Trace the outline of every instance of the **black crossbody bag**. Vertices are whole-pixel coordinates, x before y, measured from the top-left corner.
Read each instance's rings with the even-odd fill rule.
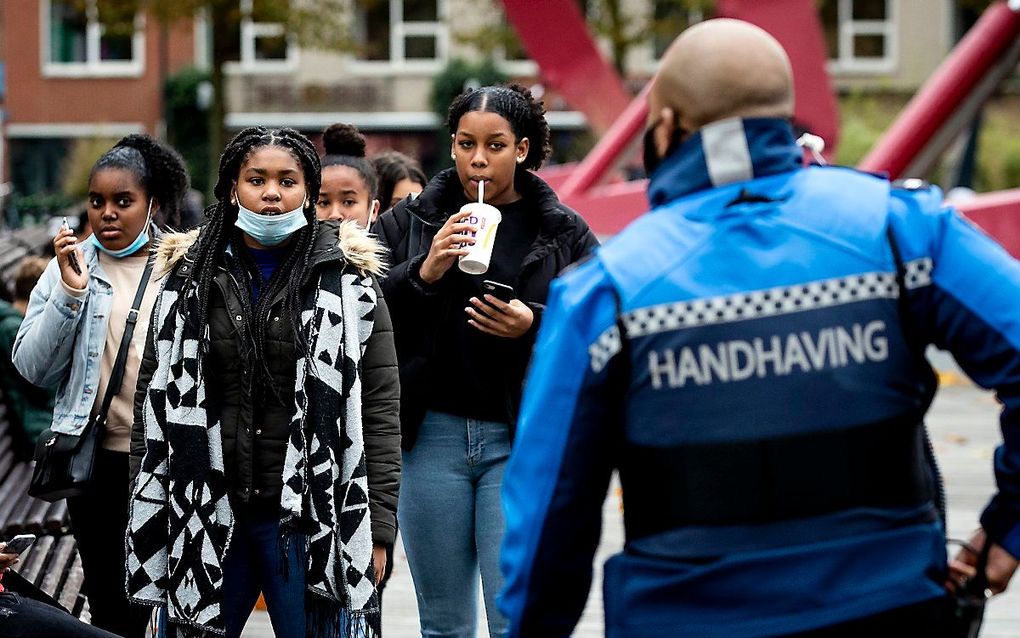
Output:
[[[121,390],[128,352],[138,315],[138,311],[153,268],[151,258],[147,263],[126,320],[125,329],[101,407],[79,435],[58,433],[48,429],[40,435],[35,451],[35,465],[28,493],[33,497],[51,502],[83,494],[91,479],[96,456],[106,425],[108,411],[112,400]]]

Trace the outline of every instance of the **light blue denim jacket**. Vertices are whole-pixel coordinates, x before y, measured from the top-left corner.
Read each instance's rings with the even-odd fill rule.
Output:
[[[82,242],[81,249],[90,275],[85,293],[80,297],[73,296],[64,289],[56,259],[51,260],[31,295],[27,312],[14,344],[13,362],[25,379],[34,384],[47,387],[58,386],[51,428],[55,432],[78,434],[88,423],[100,382],[101,357],[105,347],[109,315],[112,304],[113,288],[99,263],[98,250],[91,242]]]

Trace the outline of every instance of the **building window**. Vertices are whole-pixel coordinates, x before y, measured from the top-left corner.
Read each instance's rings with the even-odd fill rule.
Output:
[[[141,75],[144,65],[144,26],[137,2],[107,3],[100,4],[93,0],[47,0],[41,4],[43,30],[43,73],[48,76],[122,76]]]
[[[895,4],[894,0],[822,0],[819,10],[831,67],[836,71],[887,72],[894,68],[896,39]]]
[[[227,53],[225,71],[236,73],[278,72],[293,70],[297,63],[298,49],[289,36],[286,24],[280,21],[286,16],[286,3],[281,7],[279,2],[272,4],[270,0],[240,0],[240,19],[237,30],[227,34],[228,40],[224,42],[224,49]]]
[[[655,0],[653,4],[653,12],[650,24],[652,35],[653,56],[655,60],[659,60],[673,40],[684,30],[704,19],[704,11],[699,8],[686,8],[680,3],[675,0]]]
[[[395,66],[432,66],[446,60],[448,32],[444,19],[446,0],[357,0],[356,29],[359,44],[356,56],[362,62],[383,63]]]

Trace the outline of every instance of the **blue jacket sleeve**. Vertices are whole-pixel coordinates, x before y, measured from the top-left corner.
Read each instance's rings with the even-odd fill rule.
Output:
[[[941,206],[939,190],[932,189],[903,200],[913,221],[927,227],[927,233],[903,231],[907,240],[916,244],[918,234],[928,237],[931,244],[913,249],[913,255],[929,253],[932,261],[931,285],[916,287],[911,304],[916,320],[927,332],[926,341],[950,352],[970,378],[982,387],[994,390],[1003,408],[1000,417],[1003,440],[993,458],[998,491],[982,514],[981,522],[988,535],[1015,557],[1020,557],[1020,263],[986,235],[954,211]]]
[[[66,375],[71,365],[75,333],[91,292],[90,288],[79,298],[67,293],[61,284],[59,268],[55,257],[50,262],[31,294],[28,308],[14,344],[13,359],[15,366],[26,380],[38,386],[48,387],[57,385]]]
[[[506,582],[499,604],[510,623],[510,636],[569,636],[583,609],[592,579],[592,562],[601,532],[601,512],[613,466],[611,452],[621,426],[613,420],[613,390],[607,382],[609,368],[593,370],[588,348],[615,323],[614,293],[598,263],[594,260],[553,283],[527,381],[513,452],[504,478],[503,497],[507,528],[502,551],[502,568]]]

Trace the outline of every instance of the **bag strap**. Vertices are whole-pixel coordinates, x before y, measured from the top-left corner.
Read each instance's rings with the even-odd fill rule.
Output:
[[[113,399],[121,391],[126,361],[139,311],[150,276],[153,269],[154,261],[151,257],[147,262],[133,300],[132,306],[127,315],[124,332],[102,403],[96,417],[96,423],[100,425],[105,426],[109,408]]]

